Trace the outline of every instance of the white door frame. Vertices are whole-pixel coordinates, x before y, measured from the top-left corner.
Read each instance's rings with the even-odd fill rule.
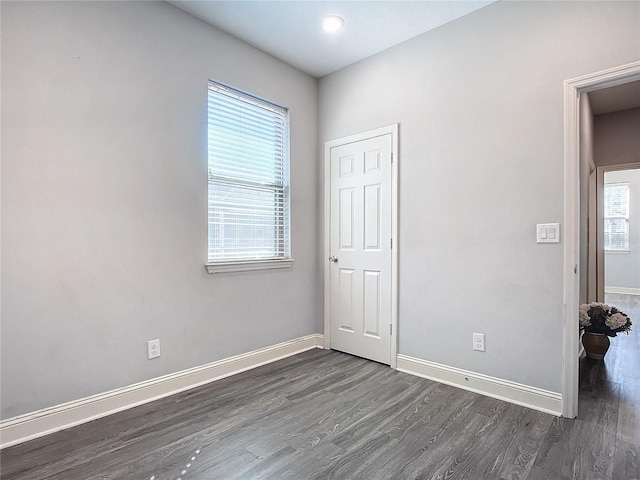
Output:
[[[580,123],[579,100],[580,94],[598,90],[634,81],[640,80],[640,61],[564,81],[564,214],[565,232],[563,277],[564,275],[563,308],[564,341],[563,350],[564,365],[563,380],[563,399],[562,416],[569,418],[577,417],[578,410],[578,320],[580,263],[579,259],[580,247],[580,194],[579,161]]]
[[[331,198],[330,191],[331,186],[330,163],[331,149],[334,147],[388,134],[392,135],[391,202],[391,222],[393,246],[391,252],[391,322],[392,328],[390,342],[390,367],[396,370],[397,364],[398,340],[398,215],[398,123],[369,131],[325,142],[324,195],[324,253],[323,257],[324,267],[324,348],[331,349],[331,331],[330,327],[331,315],[331,284],[330,263],[327,258],[331,255],[331,206],[330,202]]]

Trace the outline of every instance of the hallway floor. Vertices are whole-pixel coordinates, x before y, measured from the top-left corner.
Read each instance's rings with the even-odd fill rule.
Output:
[[[631,480],[640,478],[640,296],[626,295],[606,295],[606,303],[617,307],[630,316],[634,326],[628,335],[620,334],[611,340],[611,346],[603,362],[585,358],[580,361],[579,417],[574,420],[559,418],[553,422],[535,464],[541,468],[547,468],[547,476],[541,475],[539,479],[598,479]]]

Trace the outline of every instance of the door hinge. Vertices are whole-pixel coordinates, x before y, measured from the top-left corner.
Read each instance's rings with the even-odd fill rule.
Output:
[[[392,327],[393,325],[392,324],[388,325],[390,326],[390,335],[394,334],[392,332]]]
[[[393,240],[394,239],[390,238],[390,248],[393,249]]]
[[[391,154],[391,161],[392,165],[394,161],[394,156],[392,152]]]

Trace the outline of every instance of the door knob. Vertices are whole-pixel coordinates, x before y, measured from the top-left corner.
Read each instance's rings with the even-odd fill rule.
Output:
[[[339,262],[338,261],[338,257],[334,255],[335,256],[329,256],[329,261],[335,263]]]

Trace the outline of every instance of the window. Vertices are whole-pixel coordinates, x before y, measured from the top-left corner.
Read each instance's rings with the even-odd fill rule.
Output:
[[[222,84],[210,81],[208,92],[208,273],[287,267],[291,265],[289,249],[289,144],[289,126],[287,109]]]
[[[630,205],[629,194],[629,183],[620,183],[618,184],[605,184],[604,189],[604,241],[605,251],[612,252],[629,252],[629,209]]]

